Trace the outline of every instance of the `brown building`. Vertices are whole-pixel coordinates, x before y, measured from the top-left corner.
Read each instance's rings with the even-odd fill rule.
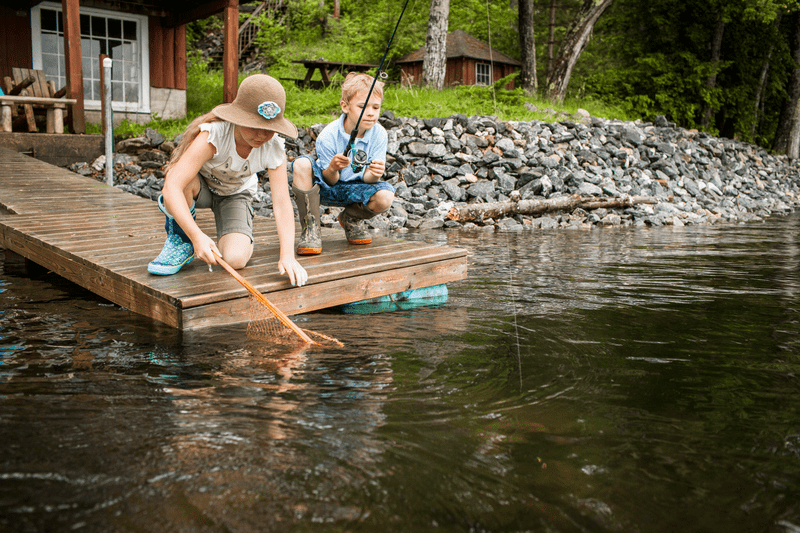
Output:
[[[81,132],[86,122],[100,123],[101,97],[101,53],[112,58],[112,105],[115,121],[127,119],[133,122],[147,122],[154,114],[164,118],[178,118],[186,115],[186,23],[222,12],[225,16],[225,101],[232,101],[237,89],[237,56],[238,0],[179,0],[168,2],[156,0],[73,0],[51,1],[21,0],[12,7],[0,5],[0,78],[11,76],[13,67],[41,70],[56,88],[68,87],[67,96],[79,101],[70,111],[78,111],[79,117],[71,117],[72,130]]]
[[[520,62],[490,47],[485,43],[461,30],[457,30],[448,34],[446,42],[446,53],[447,59],[444,86],[465,85],[487,85],[514,72],[521,66]],[[423,47],[395,62],[401,69],[401,83],[409,85],[421,83],[425,48]],[[505,89],[514,89],[513,80],[506,85]]]

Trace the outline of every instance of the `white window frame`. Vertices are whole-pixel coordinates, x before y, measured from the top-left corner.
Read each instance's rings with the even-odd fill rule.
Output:
[[[137,48],[135,52],[139,54],[140,63],[138,103],[128,103],[112,100],[112,109],[116,112],[150,113],[150,75],[148,45],[149,41],[148,24],[148,18],[144,16],[80,6],[80,15],[92,15],[121,20],[135,21],[137,25]],[[41,8],[62,12],[62,4],[53,2],[42,2],[31,9],[31,43],[33,68],[39,70],[43,69],[41,38]],[[102,101],[96,100],[84,99],[84,106],[85,110],[101,110]]]
[[[490,63],[476,62],[475,66],[476,70],[476,85],[491,85],[492,81],[492,67]],[[486,72],[482,72],[482,68],[480,68],[485,66]],[[488,82],[483,82],[480,80],[486,80],[484,79],[488,78]]]

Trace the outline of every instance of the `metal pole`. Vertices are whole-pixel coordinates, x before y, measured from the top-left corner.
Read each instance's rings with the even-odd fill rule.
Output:
[[[104,80],[104,124],[106,167],[106,180],[108,185],[113,185],[113,115],[111,105],[112,100],[111,87],[111,77],[112,59],[108,57],[103,58]]]

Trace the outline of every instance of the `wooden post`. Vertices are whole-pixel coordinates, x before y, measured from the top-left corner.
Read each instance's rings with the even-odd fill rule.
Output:
[[[80,27],[79,0],[62,0],[62,14],[64,29],[64,47],[67,88],[67,97],[78,101],[73,105],[69,116],[70,130],[74,133],[85,133],[85,118],[83,84]]]
[[[175,89],[187,90],[187,65],[186,42],[186,25],[180,25],[175,31],[174,45],[175,63]]]
[[[101,111],[102,133],[105,137],[106,133],[106,122],[105,120],[106,114],[105,81],[105,69],[103,66],[103,62],[105,58],[110,57],[106,54],[100,54],[99,58],[100,68],[100,78],[101,100]]]
[[[106,174],[106,180],[108,185],[113,185],[113,120],[112,97],[112,69],[113,63],[110,57],[104,55],[102,60],[103,82],[103,131],[105,143],[105,152],[106,160],[105,164]]]
[[[0,129],[4,132],[12,132],[12,111],[13,105],[3,103],[0,107]]]
[[[46,110],[46,133],[55,133],[55,124],[56,120],[55,113],[55,107],[48,107]]]
[[[54,104],[53,112],[54,122],[54,133],[61,134],[64,132],[63,121],[64,112],[66,109],[66,105],[62,104]]]
[[[238,91],[238,0],[228,0],[228,3],[224,10],[224,42],[223,65],[223,103],[229,103],[234,100]]]

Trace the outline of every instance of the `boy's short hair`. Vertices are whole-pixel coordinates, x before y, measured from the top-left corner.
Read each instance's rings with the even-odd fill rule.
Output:
[[[347,74],[342,86],[342,91],[341,100],[347,103],[359,92],[363,90],[369,90],[373,82],[373,77],[363,73],[351,72]],[[373,89],[372,94],[383,99],[383,89],[384,83],[380,81],[376,81]]]

